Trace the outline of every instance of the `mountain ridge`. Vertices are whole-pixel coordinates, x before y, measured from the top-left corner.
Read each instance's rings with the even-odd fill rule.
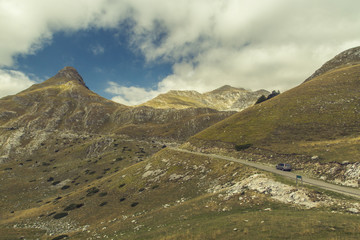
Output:
[[[147,102],[140,105],[141,106],[146,106],[163,109],[169,108],[182,109],[194,107],[203,107],[212,108],[221,111],[240,111],[254,104],[258,98],[262,95],[268,96],[269,92],[265,90],[252,91],[241,88],[237,88],[227,85],[223,86],[210,92],[203,93],[203,94],[196,91],[176,90],[172,90],[164,94],[161,94],[153,99]]]
[[[207,108],[185,109],[155,109],[148,107],[129,107],[104,98],[88,89],[80,74],[73,67],[65,67],[52,77],[42,83],[36,84],[17,94],[0,99],[0,153],[1,159],[14,159],[20,155],[29,155],[40,149],[42,144],[57,132],[62,131],[74,135],[103,134],[125,134],[131,137],[142,138],[157,138],[175,141],[182,141],[204,128],[233,114],[232,112],[221,112]]]
[[[356,47],[349,49],[342,52],[338,54],[333,58],[328,61],[324,64],[317,70],[308,78],[304,81],[306,82],[329,71],[330,71],[345,65],[353,65],[357,63],[360,63],[360,47]]]

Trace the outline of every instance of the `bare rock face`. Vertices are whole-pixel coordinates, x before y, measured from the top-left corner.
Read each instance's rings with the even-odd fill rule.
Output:
[[[313,74],[308,78],[304,81],[306,82],[329,71],[345,65],[352,65],[359,64],[360,62],[360,47],[355,47],[342,52],[341,53],[337,55],[332,59],[327,62]]]
[[[58,84],[63,84],[67,82],[68,81],[75,81],[86,87],[86,85],[83,79],[80,74],[79,74],[75,68],[68,66],[60,70],[53,78],[56,79]]]

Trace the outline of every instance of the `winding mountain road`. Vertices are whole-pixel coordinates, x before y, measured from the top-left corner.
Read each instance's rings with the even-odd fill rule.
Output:
[[[195,152],[177,148],[173,148],[169,147],[171,149],[180,152],[188,153],[203,156],[215,158],[229,161],[236,162],[256,168],[262,170],[276,174],[284,176],[291,179],[295,180],[299,174],[277,170],[274,166],[269,166],[256,162],[252,162],[240,159],[224,156],[214,154],[210,154]],[[325,182],[320,180],[316,180],[305,176],[301,176],[303,183],[315,186],[323,189],[328,190],[339,193],[354,197],[360,199],[360,189],[346,187]],[[297,180],[301,181],[300,179]]]

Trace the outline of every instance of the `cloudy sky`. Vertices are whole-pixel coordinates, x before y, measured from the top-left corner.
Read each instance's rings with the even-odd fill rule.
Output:
[[[141,103],[171,89],[196,90],[200,92],[206,92],[227,84],[254,90],[261,89],[284,91],[301,83],[326,61],[342,51],[360,45],[360,1],[355,0],[180,0],[17,0],[0,0],[0,97],[15,93],[54,75],[65,66],[73,66],[79,71],[90,89],[107,98],[129,105]]]

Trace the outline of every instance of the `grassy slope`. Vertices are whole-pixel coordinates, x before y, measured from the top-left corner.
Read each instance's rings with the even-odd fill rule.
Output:
[[[171,92],[166,94],[161,94],[155,98],[145,103],[140,105],[141,106],[147,106],[157,108],[173,108],[180,109],[192,107],[196,108],[209,107],[203,103],[199,101],[201,99],[195,98],[199,96],[194,97],[180,96],[182,95],[172,94]]]
[[[251,143],[255,146],[281,153],[292,153],[312,155],[318,155],[326,161],[356,161],[360,156],[360,150],[357,146],[360,142],[360,126],[359,122],[360,104],[359,100],[360,96],[359,88],[360,84],[360,65],[338,68],[302,84],[270,100],[247,109],[207,129],[191,138],[190,142],[201,147],[201,141],[205,141],[210,145],[216,146],[218,142],[230,143],[231,145]]]
[[[318,239],[338,238],[343,237],[357,239],[360,235],[360,224],[358,216],[340,213],[331,213],[330,210],[341,210],[326,208],[307,210],[290,205],[282,204],[273,200],[267,195],[248,190],[243,193],[236,194],[227,201],[220,194],[206,191],[216,185],[230,184],[241,180],[259,171],[236,163],[230,164],[226,161],[176,152],[166,149],[157,153],[145,161],[137,162],[132,159],[138,156],[140,148],[136,142],[125,142],[118,138],[101,157],[89,162],[87,158],[81,159],[66,158],[67,149],[61,149],[58,153],[63,161],[56,160],[49,166],[30,167],[13,165],[11,171],[0,171],[0,178],[12,176],[12,182],[21,181],[25,184],[22,189],[17,188],[0,190],[8,193],[5,202],[2,198],[0,231],[5,238],[18,238],[22,235],[31,238],[40,237],[50,239],[43,231],[34,229],[34,224],[42,224],[51,229],[58,229],[55,235],[61,235],[59,229],[68,225],[75,226],[66,233],[74,239],[83,239],[90,237],[125,239],[230,239],[238,238],[257,239],[307,239],[311,237]],[[63,191],[60,187],[50,187],[52,183],[45,180],[52,175],[57,180],[72,179],[67,184],[71,187]],[[67,211],[63,209],[72,204],[84,204],[82,207]],[[31,176],[17,180],[16,176],[31,170]],[[69,216],[59,219],[53,218],[57,213],[67,212]],[[142,147],[151,155],[152,145],[143,144]],[[100,191],[89,196],[89,189],[96,188]],[[56,166],[59,176],[54,176],[51,169]],[[120,161],[112,161],[119,156],[125,157]],[[88,169],[97,173],[92,174],[86,173]],[[12,186],[10,182],[1,188]],[[23,194],[24,198],[19,198],[17,194]],[[263,211],[270,207],[272,211]],[[272,179],[272,174],[266,174]],[[79,154],[84,150],[78,149]],[[16,223],[19,227],[13,228]],[[242,201],[238,200],[241,195]],[[28,228],[23,228],[27,224]]]

